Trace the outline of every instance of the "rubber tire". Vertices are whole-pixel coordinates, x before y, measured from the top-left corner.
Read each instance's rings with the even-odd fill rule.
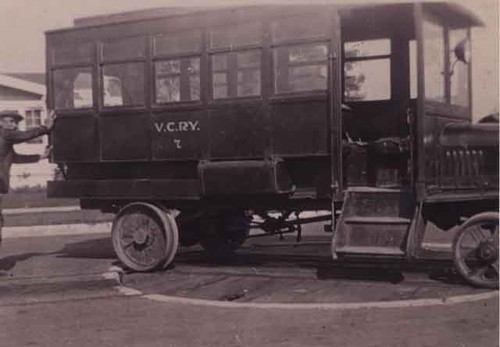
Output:
[[[472,285],[476,287],[482,288],[493,289],[498,289],[499,285],[498,281],[495,283],[486,283],[481,281],[477,281],[472,278],[468,277],[468,271],[460,260],[459,255],[459,248],[458,246],[462,236],[469,227],[473,225],[492,221],[498,225],[499,223],[499,214],[495,212],[483,212],[485,213],[480,213],[473,216],[463,223],[455,234],[453,242],[453,260],[455,268],[465,281]]]

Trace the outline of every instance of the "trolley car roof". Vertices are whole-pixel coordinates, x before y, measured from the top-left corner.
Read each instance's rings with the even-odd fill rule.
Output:
[[[236,10],[244,12],[264,10],[269,11],[275,9],[282,9],[284,5],[268,4],[270,5],[244,5],[222,6],[192,7],[174,7],[150,9],[87,17],[77,18],[74,22],[74,27],[52,30],[46,32],[49,34],[86,28],[129,23],[159,19],[174,18],[193,15],[201,13],[210,13],[219,14],[222,12],[229,12],[233,15]],[[468,9],[460,5],[451,3],[441,2],[434,2],[432,3],[422,3],[424,9],[435,14],[440,17],[445,18],[451,27],[475,26],[481,26],[485,24],[472,12]],[[413,3],[410,2],[406,3],[381,3],[324,5],[285,4],[288,9],[296,10],[306,6],[308,11],[327,7],[336,9],[346,15],[353,10],[361,10],[366,9],[372,11],[380,11],[380,13],[391,8],[398,9],[406,9],[410,10]]]

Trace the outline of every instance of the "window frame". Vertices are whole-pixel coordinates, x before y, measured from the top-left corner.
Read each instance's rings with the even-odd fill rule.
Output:
[[[58,63],[55,58],[55,49],[60,48],[57,44],[51,47],[50,54],[48,54],[47,65],[48,77],[47,75],[48,84],[47,92],[48,108],[60,111],[66,114],[77,115],[91,111],[95,111],[98,106],[98,97],[99,93],[98,78],[96,62],[97,42],[94,40],[84,40],[79,43],[79,45],[89,45],[90,56],[88,60],[83,59],[69,62]],[[56,108],[56,97],[54,79],[54,71],[74,69],[81,69],[86,68],[90,69],[92,84],[92,106],[79,108]],[[65,47],[72,47],[72,44]]]
[[[98,58],[97,62],[98,78],[98,105],[99,111],[104,113],[109,112],[113,112],[117,110],[139,110],[148,109],[150,102],[150,90],[148,90],[148,85],[150,76],[150,70],[149,66],[150,62],[151,38],[151,35],[143,34],[141,35],[127,36],[97,41],[97,48]],[[113,105],[107,106],[104,102],[104,68],[107,66],[131,64],[136,64],[138,63],[142,63],[143,84],[142,89],[143,93],[142,104],[126,105]],[[143,57],[129,58],[122,58],[105,60],[103,52],[104,44],[115,41],[124,41],[130,38],[142,38],[144,41],[144,49],[145,49]]]
[[[149,61],[151,65],[148,71],[148,73],[151,79],[149,83],[150,98],[151,109],[156,110],[175,108],[183,108],[200,107],[205,101],[206,92],[204,87],[206,83],[206,59],[205,55],[206,49],[204,48],[206,45],[206,31],[202,28],[191,28],[182,30],[159,32],[150,34],[150,51],[151,53]],[[185,100],[163,103],[156,103],[156,62],[161,61],[191,59],[193,58],[198,58],[200,63],[199,67],[200,87],[200,96],[199,100]],[[190,32],[198,33],[200,41],[198,50],[188,50],[180,52],[166,53],[157,53],[155,47],[155,41],[156,37],[182,35]]]
[[[128,61],[123,61],[104,64],[100,64],[99,69],[99,81],[100,85],[99,102],[101,111],[120,109],[142,109],[147,108],[148,104],[148,91],[146,90],[148,70],[147,65],[144,61]],[[126,64],[142,64],[143,76],[143,89],[142,102],[141,104],[121,105],[105,105],[104,101],[104,89],[105,85],[104,80],[104,68],[107,66],[128,65]],[[123,91],[123,86],[122,88],[122,93]],[[122,99],[123,97],[123,92],[122,94]],[[122,78],[121,80],[123,85]]]
[[[450,74],[452,65],[454,60],[453,53],[453,47],[450,46],[450,32],[453,30],[465,30],[467,39],[471,42],[471,26],[459,27],[452,27],[449,23],[445,23],[431,13],[425,11],[421,20],[422,31],[421,29],[422,51],[422,60],[425,56],[425,41],[426,37],[423,29],[424,23],[428,22],[432,24],[437,25],[443,28],[444,52],[444,71],[442,72],[444,76],[444,101],[440,101],[427,99],[426,91],[425,70],[425,64],[423,64],[423,71],[421,71],[424,78],[423,89],[423,96],[418,96],[423,98],[424,103],[432,108],[444,113],[457,115],[462,118],[471,116],[472,106],[472,59],[467,65],[467,106],[452,103],[452,87],[451,80],[452,76]]]
[[[272,62],[271,66],[272,84],[271,88],[272,92],[272,97],[273,99],[290,97],[291,98],[299,96],[327,95],[329,88],[329,80],[330,70],[328,58],[331,53],[331,39],[324,37],[321,38],[318,37],[314,38],[299,39],[289,40],[285,40],[280,42],[272,43],[270,49],[271,58]],[[275,50],[285,47],[303,46],[310,45],[314,45],[317,44],[323,44],[326,48],[326,57],[324,62],[327,72],[326,84],[325,89],[316,89],[301,91],[294,91],[278,93],[276,89],[277,81],[277,76],[276,72],[278,63],[275,58]],[[287,69],[291,66],[315,66],[320,65],[319,63],[324,61],[316,61],[310,63],[304,63],[304,62],[293,64],[288,63],[286,67]]]
[[[25,129],[28,130],[41,126],[43,123],[43,108],[41,107],[32,107],[24,109],[25,118],[24,123],[25,121]],[[34,116],[36,113],[37,110],[39,113],[40,124],[38,125],[28,125],[28,121],[30,118],[30,116]],[[41,137],[36,137],[26,142],[26,143],[31,144],[43,144],[44,142],[43,138]]]
[[[155,58],[152,62],[152,89],[151,98],[153,107],[160,107],[187,104],[201,104],[203,95],[202,90],[202,57],[195,55],[185,55],[181,56],[175,55],[176,56],[171,55],[165,58]],[[179,73],[162,74],[162,77],[179,77],[179,85],[180,99],[179,101],[159,102],[157,100],[157,72],[156,63],[165,62],[168,61],[179,61],[180,69]],[[183,85],[183,80],[189,86],[189,90],[191,94],[191,85],[189,80],[191,76],[199,76],[199,98],[196,100],[182,100]],[[191,74],[183,75],[183,60],[189,60],[192,59],[198,59],[199,63],[198,74]]]
[[[77,65],[68,65],[53,67],[50,71],[50,92],[51,108],[57,111],[62,111],[65,113],[78,113],[87,112],[90,110],[94,110],[97,104],[96,95],[98,92],[96,86],[95,69],[95,65],[79,64]],[[56,104],[56,93],[54,80],[55,80],[54,76],[55,72],[59,71],[68,70],[75,70],[78,69],[90,69],[91,82],[92,90],[91,89],[92,101],[92,105],[88,107],[74,107],[68,108],[64,107],[59,109]]]
[[[232,23],[221,26],[215,26],[206,28],[206,35],[207,39],[206,50],[207,68],[208,103],[222,103],[237,100],[263,100],[265,97],[265,73],[264,75],[266,48],[266,21],[253,21],[252,22]],[[253,51],[258,51],[260,56],[259,63],[259,95],[238,96],[238,72],[245,69],[238,68],[236,56],[240,53],[250,52]],[[258,44],[252,44],[232,45],[221,48],[211,48],[212,31],[226,29],[239,25],[244,26],[254,24],[260,27],[260,39]],[[227,97],[219,98],[214,98],[214,85],[213,55],[228,54],[228,65],[227,69],[228,81],[228,86]],[[234,79],[234,83],[229,82]],[[232,91],[231,87],[235,88]]]
[[[216,102],[225,100],[254,99],[259,99],[263,98],[263,68],[262,70],[263,62],[263,50],[260,46],[259,48],[247,48],[235,50],[217,51],[209,54],[210,78],[210,100]],[[238,73],[245,70],[259,71],[259,93],[255,95],[238,95]],[[225,97],[215,98],[214,93],[215,90],[214,85],[214,73],[226,73],[227,77],[227,96]],[[244,67],[242,68],[238,66],[238,54],[245,53],[247,52],[258,52],[260,56],[258,69],[257,67]],[[214,70],[213,65],[213,57],[217,55],[227,55],[227,69]]]
[[[393,101],[394,95],[393,91],[394,85],[393,87],[394,80],[392,75],[393,71],[392,64],[393,66],[393,42],[391,37],[383,37],[381,38],[377,38],[362,40],[361,41],[366,41],[389,40],[389,53],[384,54],[380,54],[364,55],[356,57],[346,57],[345,50],[345,44],[349,42],[359,42],[357,41],[346,41],[342,42],[342,55],[343,59],[342,64],[342,87],[343,91],[342,96],[342,103],[358,103],[381,102],[388,102]],[[355,62],[374,61],[376,60],[388,60],[389,66],[389,84],[390,82],[388,93],[389,91],[389,98],[385,99],[355,100],[346,100],[346,77],[345,68],[346,64],[350,62]]]

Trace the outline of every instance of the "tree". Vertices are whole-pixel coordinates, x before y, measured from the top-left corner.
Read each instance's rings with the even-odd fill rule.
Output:
[[[365,79],[365,75],[360,71],[356,71],[356,62],[348,60],[349,58],[358,57],[362,54],[359,49],[354,49],[352,50],[345,50],[345,61],[344,65],[345,73],[345,89],[344,94],[347,101],[357,101],[362,100],[366,97],[366,93],[362,89]]]

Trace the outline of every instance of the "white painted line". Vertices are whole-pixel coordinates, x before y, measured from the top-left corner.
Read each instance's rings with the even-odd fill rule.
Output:
[[[184,304],[209,307],[238,309],[243,308],[268,309],[283,309],[285,310],[294,309],[343,310],[363,309],[376,308],[383,309],[398,308],[419,307],[443,305],[450,305],[473,302],[490,299],[498,298],[498,291],[494,291],[485,293],[466,295],[462,295],[439,299],[422,299],[374,302],[335,303],[266,303],[242,302],[212,301],[208,300],[177,297],[155,294],[143,295],[140,297],[159,302],[178,304]],[[139,291],[132,289],[137,297]],[[123,291],[128,292],[128,290],[120,289]]]
[[[77,206],[58,206],[56,207],[46,207],[26,208],[22,208],[4,209],[3,212],[4,215],[10,215],[23,214],[36,213],[59,212],[64,212],[79,211],[81,207]]]
[[[82,235],[105,234],[103,233],[109,234],[111,230],[111,222],[105,222],[107,223],[89,224],[74,224],[52,225],[29,226],[9,227],[2,228],[3,239],[12,238],[39,237],[74,235]]]

